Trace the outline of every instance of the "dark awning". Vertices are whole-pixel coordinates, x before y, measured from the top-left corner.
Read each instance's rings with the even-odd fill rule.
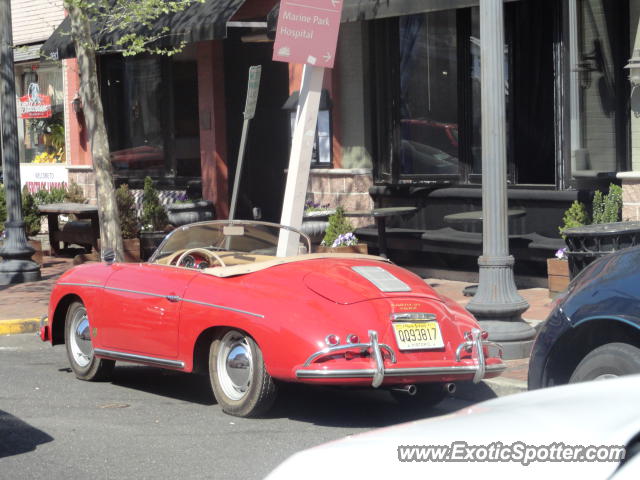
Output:
[[[369,20],[406,15],[453,9],[472,7],[479,5],[479,0],[344,0],[342,16],[341,22],[354,22],[364,20]],[[279,10],[279,5],[276,5],[268,17],[268,28],[269,32],[275,32]],[[507,2],[516,0],[503,0]]]
[[[362,20],[367,20],[436,11],[469,7],[479,5],[479,0],[367,0],[344,0],[342,18],[342,22],[352,22]]]
[[[166,15],[158,19],[150,30],[149,34],[160,32],[166,27],[171,27],[171,35],[167,35],[157,42],[163,47],[177,46],[183,41],[188,43],[226,38],[226,23],[243,4],[246,0],[208,0],[204,3],[194,3],[181,12]],[[70,17],[67,17],[58,27],[44,44],[41,51],[43,57],[56,59],[75,58],[75,49],[70,35],[71,29]],[[120,36],[120,32],[107,32],[94,39],[101,45],[113,44]],[[92,27],[94,34],[98,29],[95,23]]]

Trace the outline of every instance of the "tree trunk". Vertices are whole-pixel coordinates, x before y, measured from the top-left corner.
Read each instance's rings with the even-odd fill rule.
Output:
[[[92,42],[89,21],[84,11],[72,1],[64,0],[71,20],[72,36],[75,46],[77,56],[80,79],[80,95],[90,141],[95,175],[95,181],[100,228],[101,247],[115,250],[117,261],[123,261],[123,244],[117,207],[108,140],[104,118],[103,108],[98,85],[95,48]]]

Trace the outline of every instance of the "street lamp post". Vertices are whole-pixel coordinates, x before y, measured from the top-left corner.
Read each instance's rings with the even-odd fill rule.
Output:
[[[12,40],[11,5],[10,0],[0,0],[0,107],[2,138],[3,172],[7,212],[7,220],[5,224],[5,240],[0,252],[2,259],[0,263],[0,285],[4,285],[39,280],[41,276],[39,265],[30,259],[35,250],[28,245],[23,221],[20,188],[19,159],[17,137],[17,122],[15,84]]]
[[[477,292],[466,308],[478,318],[481,325],[489,334],[489,339],[503,344],[505,358],[523,358],[528,357],[535,332],[520,316],[530,305],[517,293],[513,272],[514,259],[508,252],[508,222],[505,99],[504,54],[503,0],[480,0],[481,60],[482,160],[483,244],[483,255],[478,259],[479,269],[479,283]]]

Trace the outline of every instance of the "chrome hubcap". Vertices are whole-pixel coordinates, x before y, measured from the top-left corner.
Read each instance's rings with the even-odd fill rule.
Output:
[[[88,318],[86,313],[86,309],[83,308],[76,311],[71,320],[71,332],[70,345],[74,361],[81,367],[86,367],[91,361],[93,357],[93,348],[91,343],[90,328]]]
[[[233,400],[240,400],[245,396],[250,386],[253,370],[253,362],[249,345],[245,336],[235,332],[229,332],[221,339],[221,347],[216,360],[219,379],[221,387],[226,396]]]
[[[603,374],[594,378],[594,380],[604,380],[618,378],[618,375],[612,374]]]

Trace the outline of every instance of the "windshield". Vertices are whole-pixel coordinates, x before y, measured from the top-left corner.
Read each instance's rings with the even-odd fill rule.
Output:
[[[199,248],[214,252],[233,252],[275,256],[281,230],[288,230],[300,235],[300,243],[299,253],[310,253],[310,241],[307,236],[295,229],[281,225],[266,222],[235,220],[221,220],[217,221],[202,222],[183,226],[171,232],[158,248],[149,261],[153,263],[176,253],[190,249]]]

